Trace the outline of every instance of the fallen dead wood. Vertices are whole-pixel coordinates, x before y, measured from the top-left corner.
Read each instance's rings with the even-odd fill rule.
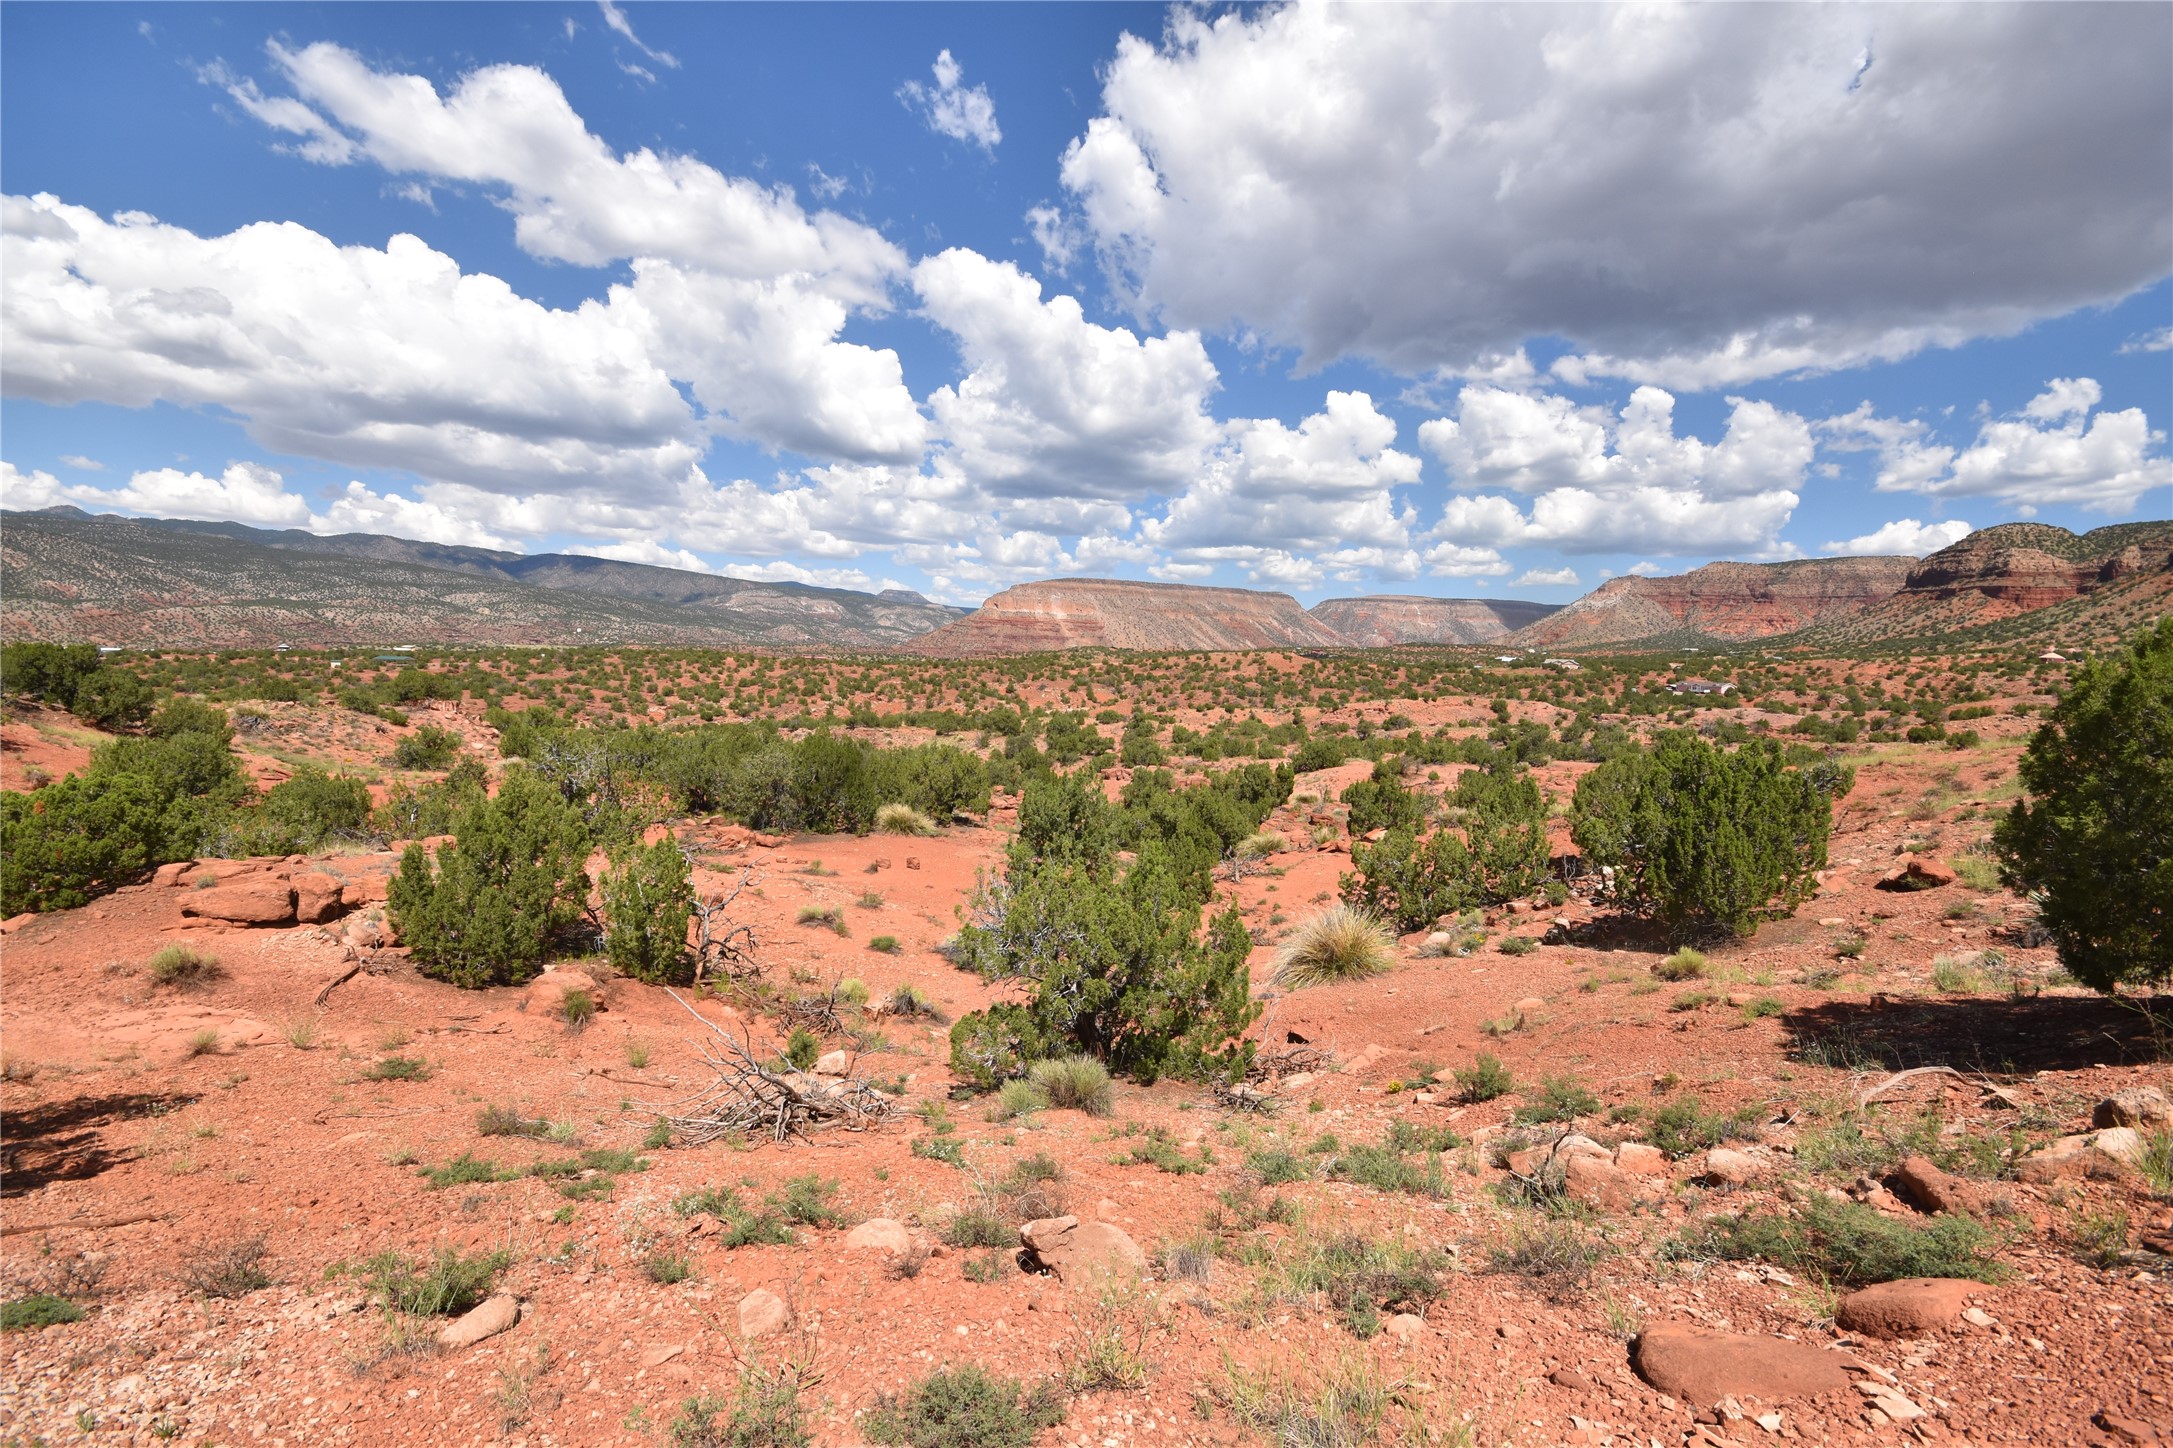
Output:
[[[1861,1108],[1888,1091],[1909,1081],[1931,1075],[1951,1076],[1958,1080],[1969,1081],[1973,1080],[1957,1069],[1942,1065],[1932,1065],[1913,1068],[1893,1073],[1861,1093],[1857,1099],[1857,1106]],[[1980,1080],[1972,1082],[1982,1088],[1997,1090]]]
[[[674,1133],[695,1146],[728,1137],[760,1133],[780,1142],[831,1125],[854,1131],[879,1125],[895,1112],[892,1101],[864,1079],[828,1078],[767,1065],[744,1036],[736,1038],[694,1011],[675,990],[671,995],[716,1038],[704,1043],[703,1058],[715,1074],[715,1081],[679,1101],[665,1105],[658,1111]]]
[[[342,972],[329,981],[319,990],[314,998],[314,1006],[322,1008],[334,989],[359,973],[362,968],[360,957],[350,960]]]
[[[58,1230],[100,1230],[120,1227],[150,1221],[165,1221],[174,1219],[178,1214],[166,1212],[154,1212],[116,1216],[24,1224],[11,1223],[0,1226],[0,1237]]]

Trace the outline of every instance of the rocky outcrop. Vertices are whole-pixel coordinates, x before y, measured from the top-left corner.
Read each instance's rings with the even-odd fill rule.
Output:
[[[1916,561],[1906,557],[1866,557],[1796,561],[1770,564],[1714,563],[1675,577],[1619,577],[1564,608],[1509,635],[1509,641],[1523,646],[1554,649],[1599,646],[1685,635],[1734,640],[1766,638],[1847,618],[1887,599],[1902,585]]]
[[[1705,1407],[1728,1397],[1756,1398],[1769,1403],[1850,1391],[1847,1357],[1803,1342],[1771,1337],[1732,1334],[1686,1323],[1664,1323],[1645,1329],[1631,1345],[1631,1365],[1646,1382],[1676,1398]]]
[[[912,642],[908,651],[942,657],[1010,655],[1089,647],[1129,650],[1212,651],[1347,646],[1342,637],[1307,615],[1294,598],[1282,593],[1102,579],[1066,579],[1023,584],[993,596],[978,611]]]
[[[1488,600],[1396,595],[1378,595],[1324,600],[1308,610],[1310,616],[1352,644],[1365,647],[1384,647],[1405,644],[1475,645],[1494,642],[1559,611],[1561,606],[1520,600]]]

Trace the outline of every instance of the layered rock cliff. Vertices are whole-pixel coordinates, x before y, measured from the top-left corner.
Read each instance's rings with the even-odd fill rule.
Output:
[[[1065,579],[1022,584],[989,598],[977,612],[911,642],[909,651],[936,656],[1005,655],[1097,646],[1129,650],[1232,650],[1345,646],[1345,639],[1309,616],[1290,595],[1248,590],[1099,579]]]
[[[1559,611],[1561,606],[1518,600],[1458,599],[1400,595],[1379,595],[1323,600],[1308,611],[1310,616],[1356,646],[1381,647],[1413,643],[1468,645],[1490,643]]]
[[[1761,564],[1719,562],[1672,577],[1612,579],[1590,594],[1511,635],[1511,642],[1537,648],[1595,647],[1687,635],[1732,640],[1765,638],[1846,619],[1888,599],[1903,585],[1917,561],[1907,557],[1862,557]]]

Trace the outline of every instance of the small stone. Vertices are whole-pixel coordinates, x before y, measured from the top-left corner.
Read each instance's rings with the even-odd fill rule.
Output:
[[[1546,1002],[1543,998],[1535,997],[1527,997],[1516,1002],[1512,1008],[1519,1016],[1526,1016],[1536,1014],[1544,1011],[1546,1007]]]
[[[1958,1212],[1966,1209],[1966,1195],[1958,1181],[1923,1156],[1905,1158],[1894,1174],[1894,1186],[1903,1199],[1928,1212]]]
[[[840,1049],[825,1053],[818,1058],[813,1067],[814,1074],[827,1077],[840,1078],[846,1075],[850,1067],[850,1056],[847,1051]]]
[[[1523,1337],[1523,1330],[1513,1323],[1504,1322],[1497,1325],[1496,1332],[1498,1337],[1506,1341],[1516,1341]]]
[[[1622,1172],[1642,1176],[1665,1176],[1668,1172],[1667,1156],[1658,1148],[1645,1143],[1625,1142],[1617,1148],[1614,1159],[1615,1164]]]
[[[1399,1313],[1389,1318],[1384,1326],[1384,1331],[1400,1345],[1409,1346],[1417,1342],[1425,1335],[1426,1327],[1423,1318],[1411,1313]]]
[[[487,1299],[441,1330],[437,1339],[441,1347],[450,1350],[464,1348],[508,1330],[518,1322],[521,1314],[518,1300],[511,1295],[499,1294]]]
[[[1983,1309],[1975,1307],[1967,1307],[1961,1314],[1961,1319],[1968,1324],[1980,1328],[1989,1328],[1997,1325],[1997,1319]]]
[[[751,1340],[766,1337],[792,1327],[794,1317],[791,1308],[781,1297],[767,1289],[758,1288],[745,1295],[739,1302],[737,1311],[739,1328],[742,1336]]]
[[[684,1344],[666,1344],[653,1346],[644,1352],[640,1362],[644,1369],[653,1369],[681,1355],[685,1351]]]
[[[1589,1392],[1593,1390],[1593,1385],[1590,1379],[1576,1369],[1564,1367],[1557,1369],[1548,1376],[1555,1385],[1572,1391]]]
[[[1893,870],[1881,876],[1877,882],[1877,888],[1892,891],[1911,891],[1942,887],[1953,884],[1958,877],[1952,867],[1935,857],[1909,855]]]

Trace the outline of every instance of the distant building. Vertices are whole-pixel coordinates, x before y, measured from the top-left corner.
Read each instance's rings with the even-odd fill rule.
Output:
[[[1581,671],[1581,664],[1572,659],[1548,658],[1543,661],[1548,666],[1557,668],[1566,671]]]
[[[2039,661],[2062,663],[2067,661],[2064,655],[2053,649],[2047,649],[2038,656]]]
[[[1497,655],[1495,660],[1506,664],[1518,662],[1518,655]]]
[[[1700,679],[1677,680],[1667,686],[1669,692],[1680,695],[1723,695],[1735,692],[1736,685],[1726,682],[1717,682]]]

